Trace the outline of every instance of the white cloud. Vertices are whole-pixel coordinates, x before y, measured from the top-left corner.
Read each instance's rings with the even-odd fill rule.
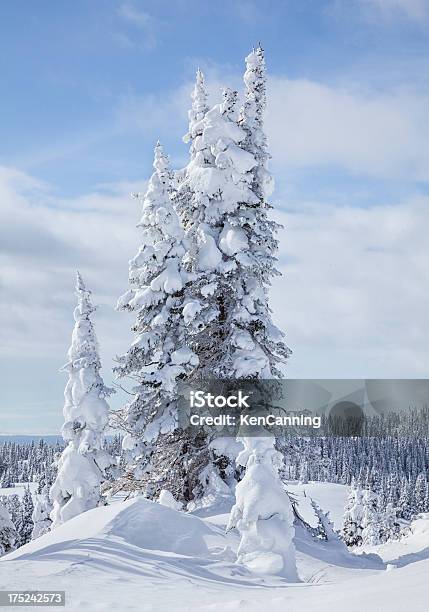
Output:
[[[429,18],[429,6],[427,0],[357,0],[368,19],[375,20],[381,18],[386,21],[395,20],[399,18],[406,18],[422,25]]]
[[[283,77],[271,77],[269,84],[269,103],[266,125],[275,167],[290,167],[335,166],[354,174],[380,178],[429,181],[429,124],[427,120],[427,109],[429,105],[429,94],[400,90],[383,93],[361,91],[350,86],[331,86],[306,80],[290,80]]]
[[[426,376],[429,366],[429,330],[426,322],[429,305],[429,244],[426,237],[429,224],[429,198],[417,198],[392,206],[377,206],[367,209],[331,206],[318,203],[304,205],[290,213],[278,213],[279,219],[286,228],[281,237],[280,268],[285,276],[274,283],[272,304],[276,318],[287,332],[287,339],[294,352],[288,371],[290,376],[312,378],[419,377]]]
[[[372,26],[385,28],[394,25],[411,24],[418,27],[426,27],[429,17],[429,5],[427,0],[332,0],[327,6],[326,12],[336,19],[359,21],[363,21]]]
[[[151,17],[148,13],[136,8],[135,6],[129,3],[122,3],[118,9],[118,15],[125,20],[135,25],[146,29],[151,22]]]
[[[290,366],[290,375],[305,377],[423,376],[429,365],[429,332],[427,328],[429,251],[426,232],[429,225],[429,199],[415,199],[390,206],[378,206],[368,209],[302,203],[290,212],[276,214],[287,229],[281,237],[280,264],[285,277],[275,282],[272,301],[276,320],[288,333],[288,340],[295,353]],[[107,373],[115,353],[125,350],[130,339],[130,317],[113,311],[116,299],[127,287],[127,262],[137,249],[138,235],[135,225],[139,215],[138,205],[114,184],[109,192],[96,192],[71,200],[63,200],[53,207],[50,191],[41,191],[37,181],[20,173],[3,169],[0,175],[1,226],[11,235],[2,243],[2,264],[0,329],[3,355],[20,362],[22,355],[37,354],[40,359],[57,357],[60,366],[69,342],[72,325],[74,270],[79,267],[93,290],[95,302],[102,304],[97,316],[97,326]]]
[[[139,47],[142,42],[149,49],[156,47],[157,41],[157,32],[161,24],[152,15],[138,7],[133,3],[129,2],[122,2],[118,8],[117,13],[122,22],[138,30],[143,33],[144,39],[142,40],[141,35],[135,37],[131,32],[117,31],[115,37],[117,42],[123,46],[130,47]]]
[[[113,351],[122,350],[126,345],[114,347],[118,328],[123,331],[120,321],[121,317],[114,314],[116,299],[127,286],[127,261],[135,252],[138,241],[138,233],[135,227],[139,214],[138,205],[127,193],[103,190],[72,199],[54,199],[51,192],[29,176],[12,169],[2,168],[0,172],[0,258],[2,272],[0,282],[1,305],[0,310],[0,338],[3,356],[10,355],[16,357],[37,351],[39,358],[55,355],[64,356],[72,325],[71,317],[74,301],[73,288],[76,268],[80,268],[94,292],[95,300],[103,305],[99,312],[100,326],[106,325],[109,331],[103,344]]]

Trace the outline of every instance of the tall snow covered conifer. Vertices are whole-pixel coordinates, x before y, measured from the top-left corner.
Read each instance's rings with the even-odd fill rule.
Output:
[[[197,282],[193,283],[190,292],[188,326],[193,339],[193,348],[200,358],[199,375],[203,377],[236,378],[269,378],[281,375],[278,365],[287,358],[289,351],[283,341],[283,335],[272,323],[268,300],[268,290],[271,279],[277,273],[274,266],[277,243],[275,236],[277,225],[268,218],[265,196],[271,183],[265,163],[268,156],[263,128],[263,113],[265,106],[265,78],[263,62],[259,67],[259,81],[257,85],[246,75],[246,102],[242,111],[239,126],[236,111],[237,93],[225,89],[223,102],[206,112],[198,125],[199,134],[192,140],[193,153],[177,195],[178,205],[192,246],[189,261],[192,270],[197,276]]]
[[[187,346],[185,332],[184,286],[192,279],[182,263],[187,249],[183,230],[171,201],[171,173],[167,159],[159,143],[155,146],[154,171],[143,199],[141,220],[138,226],[142,232],[141,245],[137,254],[129,263],[129,279],[131,287],[119,300],[117,308],[136,312],[135,335],[131,348],[119,360],[119,364],[115,371],[119,377],[130,377],[138,383],[133,390],[134,398],[125,408],[122,415],[122,426],[127,433],[122,444],[129,457],[126,472],[118,486],[123,489],[143,491],[152,498],[163,489],[169,490],[179,501],[189,501],[191,495],[189,488],[190,468],[188,464],[189,441],[185,433],[179,429],[177,417],[177,381],[188,376],[198,364],[198,356]]]
[[[72,336],[72,341],[68,354],[68,362],[62,369],[70,376],[64,392],[65,400],[63,412],[65,421],[62,430],[62,435],[67,445],[58,462],[58,473],[50,491],[50,496],[53,503],[51,518],[55,527],[83,512],[103,504],[99,486],[108,478],[108,473],[113,464],[113,459],[104,449],[104,431],[108,422],[109,407],[106,399],[113,391],[106,387],[100,374],[101,363],[98,352],[98,345],[91,316],[95,309],[91,301],[91,293],[85,286],[81,276],[77,273],[76,288],[78,303],[74,311],[75,324]]]
[[[268,290],[272,277],[277,274],[275,267],[276,237],[277,225],[267,217],[268,206],[265,200],[272,182],[265,166],[268,156],[263,128],[263,112],[265,108],[265,77],[263,60],[258,64],[257,79],[250,77],[252,53],[247,60],[245,104],[238,124],[237,109],[237,93],[227,89],[223,92],[223,101],[207,111],[197,123],[198,129],[190,126],[189,134],[193,134],[190,161],[184,173],[184,179],[177,192],[177,208],[180,212],[191,247],[186,261],[196,280],[187,287],[184,312],[191,347],[199,357],[199,365],[194,372],[194,377],[231,379],[249,378],[256,379],[281,377],[279,364],[287,358],[289,351],[283,341],[283,335],[273,324],[268,303]],[[232,466],[215,452],[213,459],[222,469],[222,477],[227,477]]]

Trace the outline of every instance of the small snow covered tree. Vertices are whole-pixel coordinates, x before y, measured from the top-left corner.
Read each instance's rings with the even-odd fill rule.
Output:
[[[19,547],[27,543],[31,540],[31,534],[34,526],[32,517],[34,506],[31,493],[28,486],[27,488],[26,486],[21,505],[21,510],[19,514],[15,525],[18,535]]]
[[[380,524],[380,541],[384,543],[392,539],[396,539],[399,537],[401,530],[401,525],[397,517],[396,510],[393,505],[389,502],[384,508],[378,508],[379,512],[379,516],[381,517]]]
[[[167,489],[181,502],[190,500],[193,486],[186,482],[193,471],[190,460],[192,442],[178,426],[177,407],[177,382],[187,377],[198,364],[198,357],[186,344],[184,290],[191,277],[185,269],[183,259],[187,249],[183,230],[171,201],[171,173],[167,158],[158,142],[155,148],[154,169],[147,191],[143,197],[142,216],[139,225],[141,229],[141,245],[137,254],[130,262],[129,271],[130,288],[119,300],[117,308],[136,312],[135,335],[131,348],[121,357],[115,371],[119,377],[129,377],[138,383],[133,389],[134,398],[124,409],[121,423],[127,434],[122,442],[128,456],[125,476],[119,484],[120,488],[144,492],[151,497],[157,496],[162,489]]]
[[[0,502],[0,556],[1,556],[13,550],[18,539],[15,527],[7,510],[5,506]]]
[[[405,476],[401,480],[401,490],[399,499],[398,504],[398,516],[406,520],[410,520],[415,513],[414,508],[414,497],[410,482],[409,482]]]
[[[363,516],[364,509],[363,506],[363,495],[360,485],[353,480],[350,489],[349,496],[343,519],[343,523],[341,533],[343,539],[347,546],[358,546],[362,544]]]
[[[91,316],[95,309],[91,301],[91,293],[86,288],[81,276],[77,273],[76,288],[78,303],[74,311],[75,324],[72,336],[72,343],[68,352],[68,362],[63,368],[69,377],[64,393],[65,401],[63,412],[65,421],[62,430],[62,435],[67,445],[57,463],[58,473],[50,491],[50,496],[53,503],[51,518],[55,527],[83,512],[103,504],[100,489],[101,484],[109,478],[109,471],[115,462],[104,447],[104,431],[108,423],[109,407],[106,399],[113,391],[106,387],[100,374],[101,363],[98,352],[98,345]]]
[[[50,531],[52,525],[52,521],[50,517],[50,514],[53,508],[49,495],[49,486],[45,485],[40,493],[35,495],[34,508],[32,516],[33,528],[30,538],[35,539]]]
[[[237,456],[237,463],[246,467],[245,475],[236,488],[236,502],[232,510],[227,530],[236,528],[241,536],[237,562],[243,564],[256,573],[279,574],[291,581],[298,581],[293,540],[295,530],[293,525],[294,519],[292,505],[279,477],[279,471],[282,461],[282,455],[274,448],[276,439],[266,436],[263,437],[246,437],[241,439],[245,449]]]
[[[339,541],[340,539],[339,534],[335,530],[333,523],[330,519],[329,512],[324,512],[316,502],[316,501],[312,499],[311,502],[312,507],[318,520],[318,530],[322,538],[323,539],[329,541]],[[344,546],[344,543],[341,544]]]
[[[18,524],[23,511],[21,498],[16,494],[11,495],[3,496],[1,501],[7,510],[10,516],[12,522],[15,527],[15,529]],[[17,533],[16,544],[19,547],[19,536]]]
[[[425,501],[427,492],[428,484],[424,473],[420,473],[417,477],[415,487],[415,491],[414,495],[415,499],[415,509],[416,513],[426,512],[426,508]]]
[[[363,500],[362,543],[373,546],[380,544],[381,539],[380,539],[382,528],[382,520],[378,511],[378,498],[376,494],[369,490],[364,491]]]
[[[4,489],[14,486],[14,483],[13,483],[11,478],[10,469],[6,468],[3,473],[2,476],[0,483],[0,487]]]

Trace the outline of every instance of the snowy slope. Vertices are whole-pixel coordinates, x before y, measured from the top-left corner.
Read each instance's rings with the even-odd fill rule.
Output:
[[[298,501],[300,514],[310,525],[315,526],[317,522],[315,514],[311,504],[312,498],[325,511],[329,510],[330,518],[334,525],[335,529],[339,530],[341,527],[344,511],[348,495],[348,488],[346,485],[321,482],[310,482],[305,484],[297,483],[288,483],[286,489]]]
[[[74,610],[257,610],[268,607],[273,611],[321,611],[398,612],[404,610],[419,612],[427,609],[429,560],[429,517],[415,523],[413,533],[400,544],[392,544],[390,557],[385,544],[382,558],[396,559],[397,570],[386,571],[385,566],[377,556],[353,555],[336,542],[323,543],[313,540],[305,529],[297,527],[296,540],[298,569],[303,583],[286,584],[276,577],[259,577],[234,564],[238,536],[233,532],[225,536],[224,528],[228,515],[224,507],[218,515],[202,517],[187,515],[141,498],[89,511],[69,521],[52,532],[0,559],[0,589],[66,589],[67,609]],[[323,484],[328,498],[334,499],[336,485]]]

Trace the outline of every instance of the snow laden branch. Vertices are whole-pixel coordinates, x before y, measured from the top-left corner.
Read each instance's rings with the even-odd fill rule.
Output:
[[[113,391],[105,386],[100,373],[101,364],[98,352],[98,345],[91,317],[95,309],[91,301],[91,293],[86,288],[81,276],[77,272],[76,290],[78,302],[74,312],[75,325],[72,336],[72,341],[68,354],[68,361],[62,369],[69,377],[64,393],[65,401],[63,412],[65,421],[62,430],[62,435],[67,445],[58,462],[58,472],[57,477],[50,490],[50,496],[53,503],[53,509],[50,516],[55,527],[81,513],[103,503],[99,487],[108,477],[109,470],[113,464],[113,459],[104,449],[104,431],[108,421],[109,406],[106,399]]]

